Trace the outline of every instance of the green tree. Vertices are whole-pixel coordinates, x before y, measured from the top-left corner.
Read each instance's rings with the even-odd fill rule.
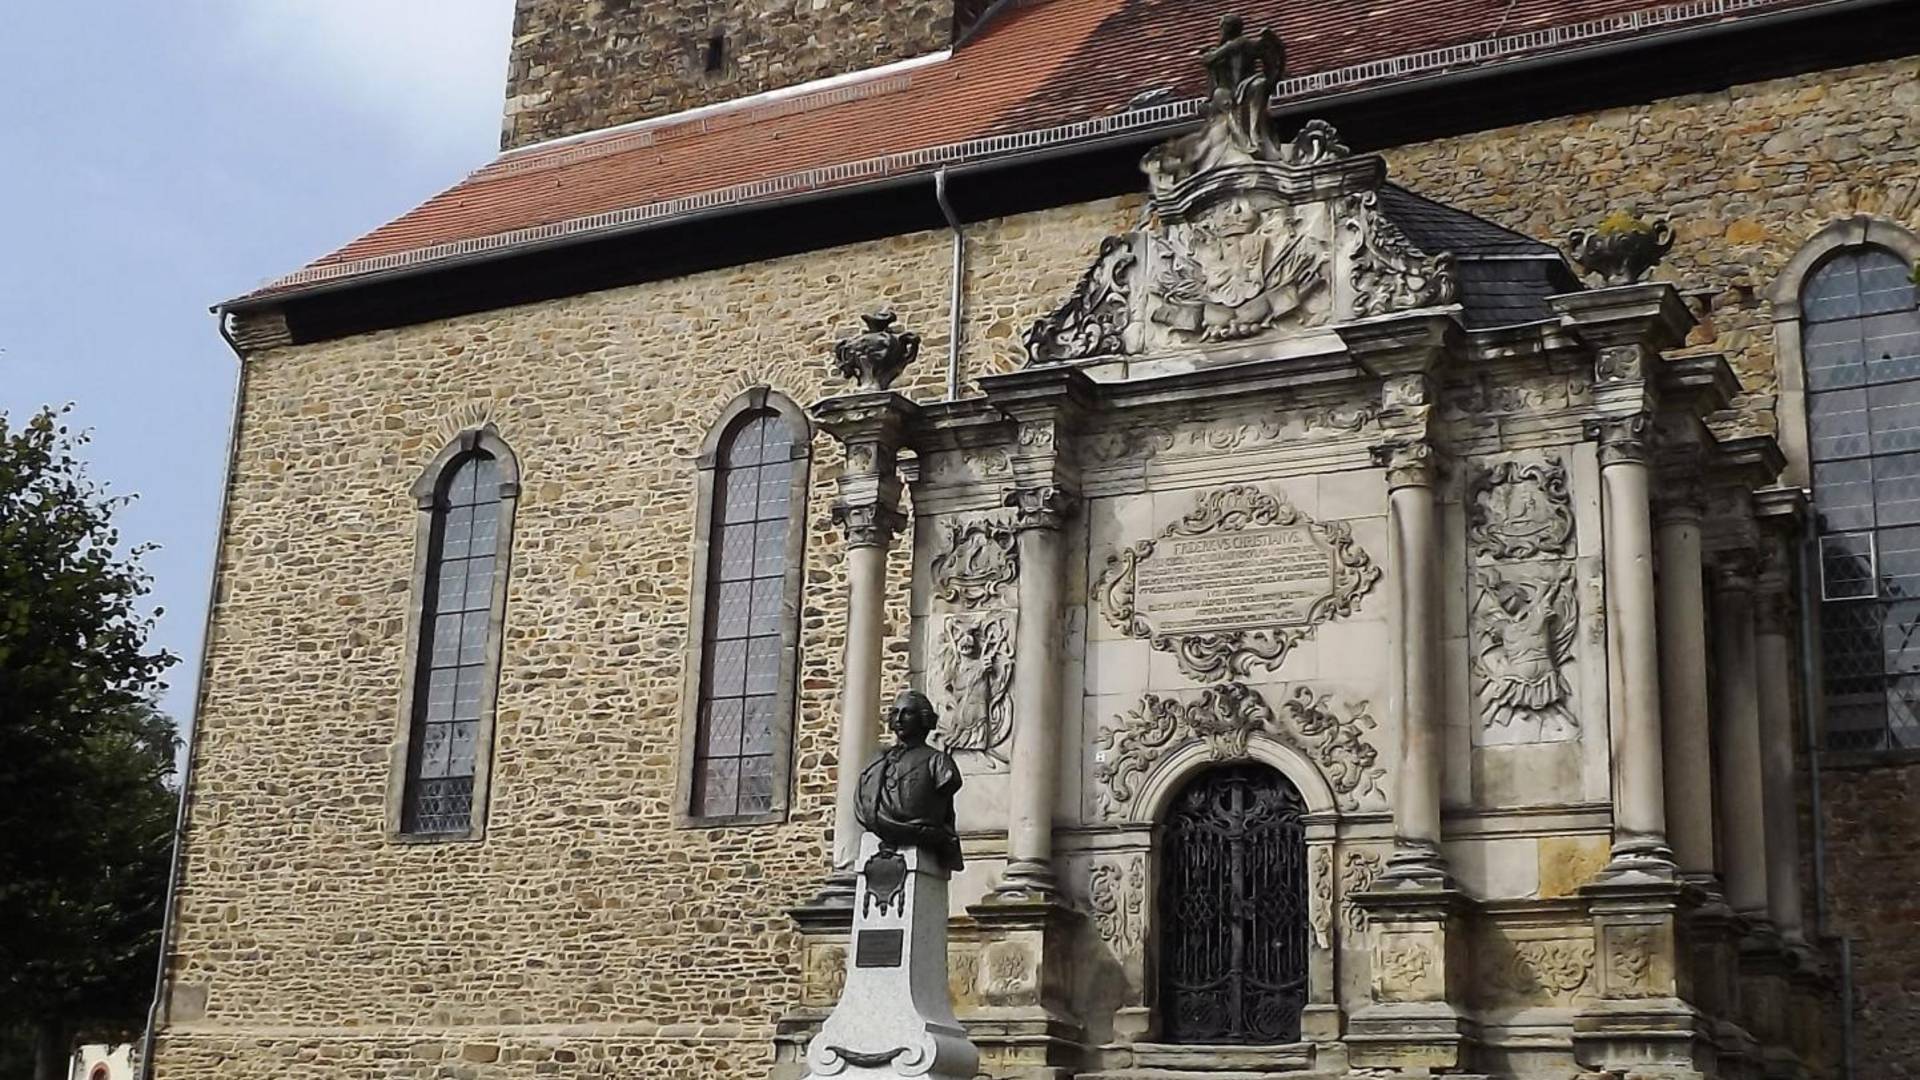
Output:
[[[126,500],[109,497],[88,478],[76,454],[87,440],[63,426],[64,411],[44,410],[17,427],[0,413],[0,794],[0,1015],[31,1042],[37,1079],[62,1076],[72,1039],[124,1037],[139,1029],[152,982],[170,854],[175,795],[169,786],[176,744],[173,723],[152,705],[161,675],[175,658],[147,645],[154,617],[140,611],[151,582],[138,565],[144,546],[121,554],[112,516]]]

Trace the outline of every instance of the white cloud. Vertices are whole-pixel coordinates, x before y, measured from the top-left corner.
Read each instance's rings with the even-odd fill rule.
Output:
[[[498,132],[514,0],[228,0],[227,23],[234,37],[230,47],[271,78],[393,125],[400,136],[436,146],[471,144],[475,132]]]

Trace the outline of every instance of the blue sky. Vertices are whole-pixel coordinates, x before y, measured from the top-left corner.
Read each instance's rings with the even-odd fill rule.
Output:
[[[183,724],[191,712],[236,362],[216,331],[207,307],[301,264],[403,211],[486,161],[496,149],[513,0],[109,0],[11,5],[0,41],[0,99],[9,103],[0,143],[0,410],[18,418],[44,404],[73,403],[72,422],[91,431],[90,472],[114,493],[140,496],[118,519],[126,542],[160,544],[144,561],[155,580],[159,643],[182,657],[163,703]]]

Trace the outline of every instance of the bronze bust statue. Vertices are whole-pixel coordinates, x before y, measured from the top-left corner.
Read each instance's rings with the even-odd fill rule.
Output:
[[[859,778],[856,805],[857,821],[888,847],[917,846],[935,855],[948,871],[959,871],[963,866],[955,819],[953,796],[962,785],[962,777],[951,755],[927,744],[927,736],[937,727],[937,715],[928,698],[918,691],[905,690],[887,712],[887,724],[896,741],[866,766]]]

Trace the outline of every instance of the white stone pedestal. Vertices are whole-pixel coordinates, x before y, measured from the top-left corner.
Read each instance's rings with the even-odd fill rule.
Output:
[[[948,873],[936,859],[911,846],[883,857],[878,839],[867,833],[861,838],[853,922],[844,987],[838,1002],[807,1049],[808,1077],[852,1080],[915,1077],[937,1080],[973,1080],[978,1070],[979,1053],[955,1017],[948,988]]]

